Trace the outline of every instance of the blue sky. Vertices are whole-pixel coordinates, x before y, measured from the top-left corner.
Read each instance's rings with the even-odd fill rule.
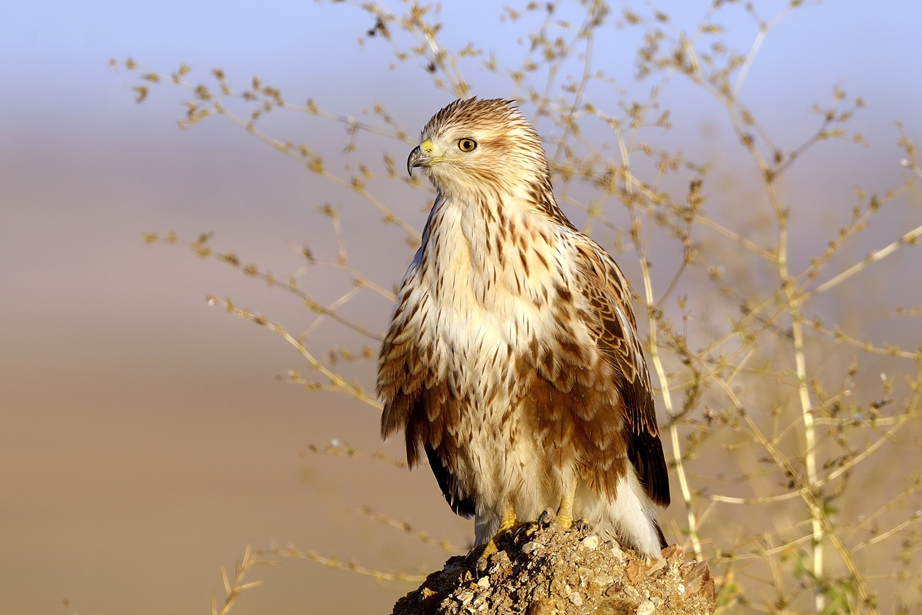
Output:
[[[122,80],[105,69],[108,59],[132,56],[151,67],[171,71],[183,61],[205,71],[216,65],[243,79],[256,73],[301,95],[348,93],[357,109],[388,95],[390,51],[384,42],[371,40],[361,49],[354,42],[371,24],[370,18],[356,7],[333,3],[299,2],[58,2],[7,3],[0,11],[0,70],[5,86],[0,94],[0,106],[5,116],[30,117],[46,127],[53,118],[34,119],[35,113],[86,119],[96,113],[121,115],[127,113],[115,91]],[[809,5],[793,14],[768,37],[747,94],[772,102],[782,91],[787,98],[795,88],[808,100],[822,100],[834,82],[866,97],[879,117],[903,117],[907,122],[922,98],[918,59],[922,53],[915,26],[922,21],[922,5],[912,0],[863,1],[845,0]],[[498,23],[499,8],[490,2],[445,3],[443,40],[460,48],[468,42],[506,54],[516,54],[515,30]],[[730,40],[746,50],[755,28],[739,6],[721,10],[717,21],[731,31]],[[623,32],[600,46],[614,54],[615,69],[609,72],[627,81],[636,34]],[[663,3],[678,29],[689,31],[702,18],[707,2]],[[765,17],[775,14],[783,2],[759,2],[759,7]],[[575,13],[564,4],[559,14]],[[613,22],[621,7],[615,4]]]

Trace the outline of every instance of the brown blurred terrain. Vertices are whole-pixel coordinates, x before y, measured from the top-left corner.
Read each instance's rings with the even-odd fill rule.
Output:
[[[4,555],[0,570],[0,611],[7,613],[207,613],[209,593],[220,590],[219,565],[231,567],[249,542],[260,548],[291,543],[389,568],[417,568],[421,551],[397,551],[392,535],[346,510],[346,505],[387,507],[387,500],[429,492],[422,506],[444,513],[432,480],[418,472],[416,490],[384,479],[398,474],[369,462],[303,455],[309,442],[325,446],[333,436],[370,450],[379,447],[375,412],[334,396],[314,395],[274,379],[299,362],[297,356],[267,332],[206,305],[205,292],[261,297],[257,305],[270,313],[280,298],[214,262],[203,262],[184,249],[144,245],[141,232],[167,223],[192,235],[219,227],[225,235],[274,234],[263,246],[281,261],[298,262],[283,242],[301,239],[291,228],[310,226],[304,215],[276,216],[263,230],[215,210],[205,211],[187,192],[206,182],[216,187],[222,208],[251,207],[260,183],[295,201],[303,198],[300,170],[269,158],[262,161],[207,150],[207,157],[123,148],[85,153],[39,147],[5,152],[0,168],[3,202],[1,236],[3,301],[0,323],[0,542]],[[362,595],[336,589],[356,582],[352,575],[306,562],[290,562],[265,574],[288,581],[260,597],[259,608],[285,612],[304,604],[355,613],[377,602],[380,611],[402,590],[369,582]],[[177,203],[175,214],[153,221],[149,203]],[[431,549],[426,557],[434,566],[442,555]],[[248,613],[245,598],[235,608]]]

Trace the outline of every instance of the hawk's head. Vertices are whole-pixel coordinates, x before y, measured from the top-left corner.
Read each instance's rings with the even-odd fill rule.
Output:
[[[550,185],[550,175],[546,156],[537,133],[511,100],[495,99],[479,100],[472,98],[451,103],[432,117],[421,133],[421,144],[412,151],[407,161],[408,173],[415,167],[423,167],[434,186],[444,194],[453,194],[490,191],[515,193],[534,185]]]

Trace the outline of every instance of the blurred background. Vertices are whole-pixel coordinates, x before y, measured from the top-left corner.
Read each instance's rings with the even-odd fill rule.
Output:
[[[303,267],[302,246],[327,257],[337,250],[329,219],[317,210],[327,202],[341,209],[350,257],[371,279],[389,289],[401,279],[411,250],[382,254],[400,236],[367,206],[358,207],[295,162],[217,117],[180,131],[184,94],[167,84],[154,88],[142,105],[135,104],[137,77],[108,63],[132,57],[149,70],[170,73],[186,62],[196,83],[220,66],[242,90],[256,74],[298,103],[313,97],[323,108],[373,123],[369,110],[379,101],[412,136],[453,96],[435,89],[422,61],[397,64],[388,43],[365,34],[375,23],[356,7],[339,3],[218,1],[36,1],[0,5],[0,552],[0,613],[206,613],[212,592],[222,596],[219,566],[232,567],[248,543],[259,549],[291,544],[382,570],[422,574],[440,565],[448,555],[352,512],[367,505],[463,546],[470,537],[469,524],[451,515],[427,470],[408,473],[384,463],[311,454],[307,446],[335,441],[400,457],[400,443],[379,444],[377,412],[342,395],[309,392],[276,379],[304,361],[276,335],[205,304],[210,292],[285,322],[291,332],[305,331],[314,318],[294,299],[213,260],[202,260],[180,247],[144,244],[143,233],[173,231],[188,239],[213,231],[212,243],[281,276]],[[843,0],[800,9],[768,35],[741,96],[786,150],[794,149],[819,127],[811,105],[831,102],[833,85],[865,100],[868,107],[848,127],[863,134],[870,145],[821,144],[787,179],[801,215],[828,237],[854,204],[853,186],[872,192],[898,186],[904,176],[895,120],[903,120],[909,137],[922,137],[922,81],[919,77],[921,5],[914,0]],[[233,612],[384,612],[415,583],[376,583],[305,560],[256,571],[269,585],[243,595]],[[667,100],[675,127],[664,139],[693,159],[725,165],[725,208],[745,206],[750,167],[732,161],[734,138],[715,103],[677,87]],[[444,4],[442,42],[455,51],[469,44],[513,58],[525,56],[527,29],[501,16],[500,5],[485,1]],[[274,135],[313,143],[331,165],[350,165],[346,127],[294,114],[270,119]],[[620,88],[648,91],[652,84],[632,79],[639,32],[615,29],[596,48]],[[918,306],[922,294],[918,286],[871,275],[863,301]],[[758,30],[742,10],[721,12],[720,21],[738,50],[747,51]],[[428,201],[421,191],[382,193],[408,221],[421,230]],[[509,84],[480,68],[477,59],[464,66],[475,95],[509,96]],[[677,31],[695,29],[705,13],[708,2],[663,3]],[[353,315],[372,330],[381,331],[389,316],[388,302],[370,297]],[[344,292],[327,272],[310,271],[301,286],[329,301]],[[919,250],[899,254],[897,272],[919,271]],[[374,149],[392,153],[399,171],[409,148],[393,141]],[[908,224],[904,213],[880,220],[887,237]],[[313,338],[319,348],[336,346],[335,331]],[[371,366],[365,363],[354,372],[370,386]],[[917,191],[907,196],[917,220],[921,201]],[[784,4],[765,2],[764,15],[774,15]],[[870,238],[856,253],[881,247]],[[563,3],[559,15],[579,12]]]

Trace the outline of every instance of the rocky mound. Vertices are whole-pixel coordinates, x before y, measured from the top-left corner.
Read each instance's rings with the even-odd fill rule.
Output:
[[[461,615],[479,613],[538,615],[600,615],[709,614],[715,610],[715,587],[709,568],[705,562],[685,561],[683,552],[676,545],[663,549],[663,559],[654,561],[637,557],[630,549],[623,549],[614,541],[593,533],[586,523],[577,523],[572,530],[564,530],[557,524],[555,515],[545,513],[538,522],[526,523],[500,540],[498,551],[487,558],[482,558],[482,546],[465,555],[449,558],[442,570],[430,574],[422,585],[399,600],[392,615]]]

